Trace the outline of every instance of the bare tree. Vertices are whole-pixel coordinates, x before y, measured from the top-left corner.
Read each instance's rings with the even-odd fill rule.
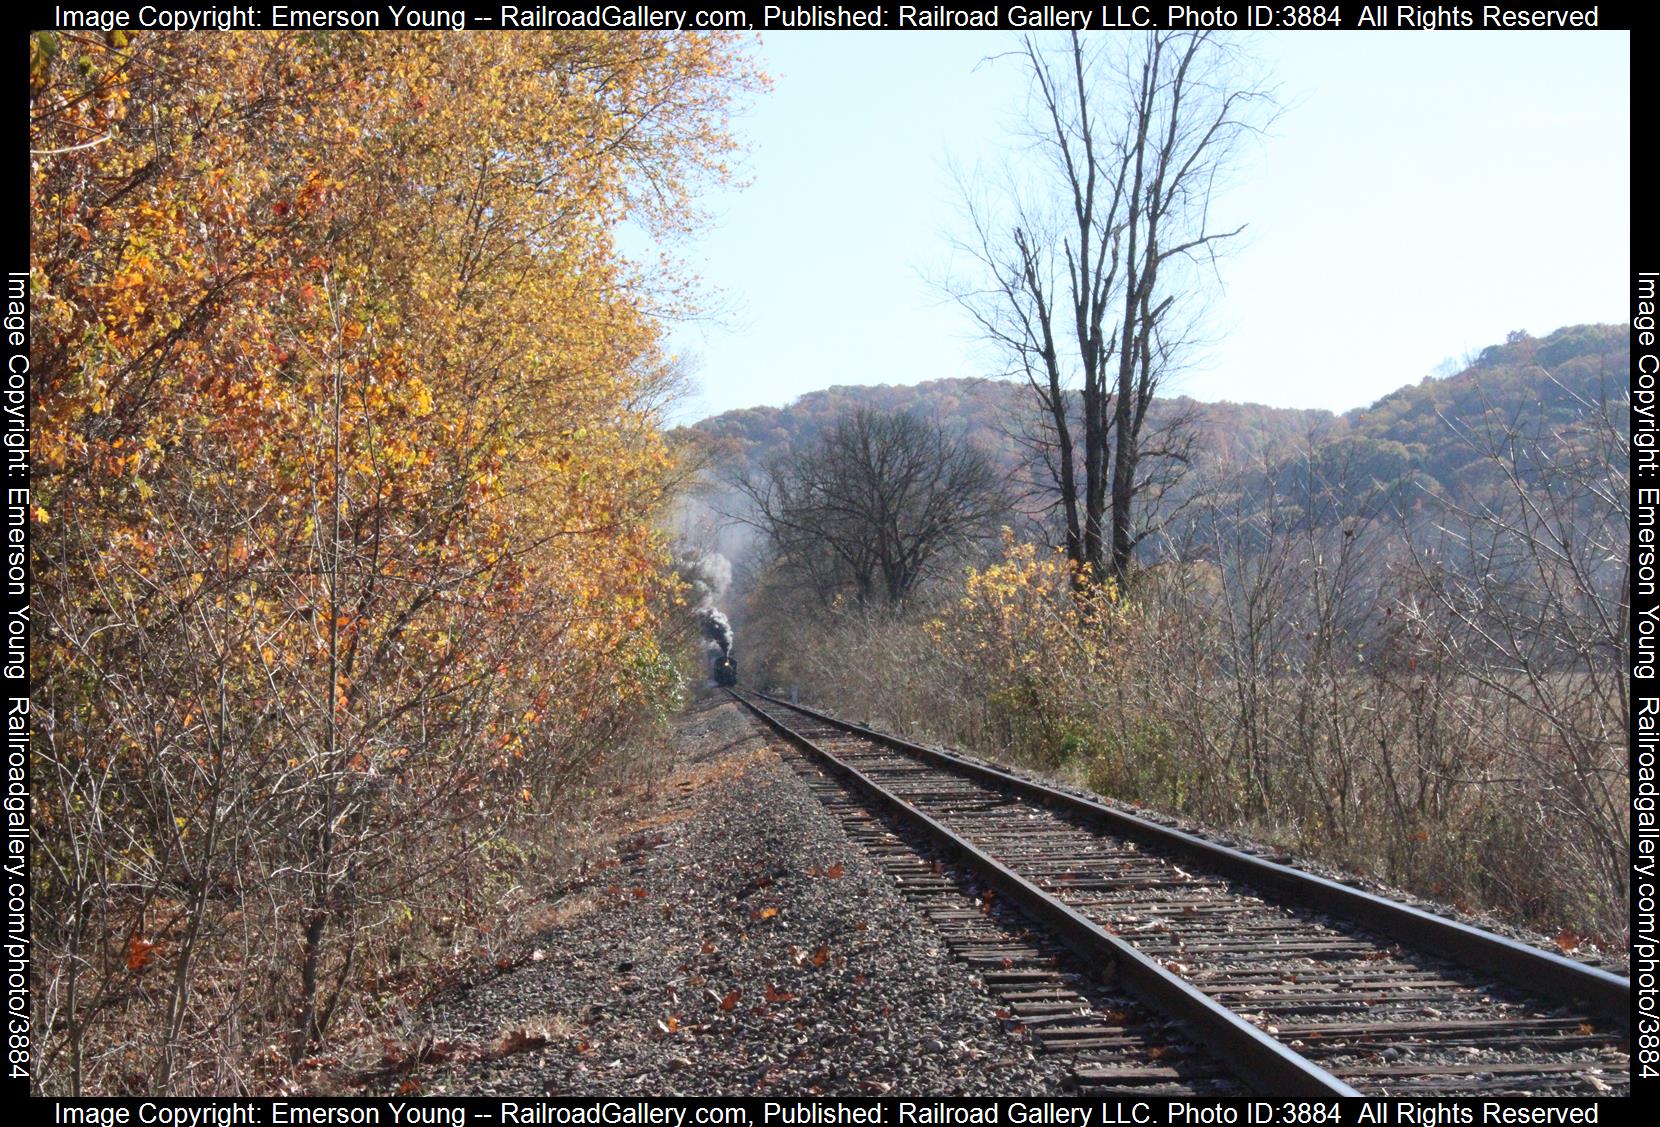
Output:
[[[912,415],[859,409],[844,417],[807,450],[777,457],[757,472],[740,477],[735,484],[753,510],[740,517],[759,528],[770,541],[777,567],[807,585],[824,602],[849,589],[860,603],[901,604],[944,555],[990,533],[1009,511],[998,475],[989,458],[977,448]]]
[[[1445,420],[1478,457],[1464,496],[1435,498],[1425,519],[1403,521],[1403,533],[1416,550],[1406,555],[1413,598],[1403,606],[1405,623],[1429,658],[1450,664],[1475,692],[1494,702],[1488,725],[1511,755],[1490,784],[1523,792],[1556,848],[1535,863],[1553,867],[1599,900],[1595,907],[1616,920],[1629,891],[1629,781],[1624,749],[1630,726],[1630,537],[1629,396],[1606,393],[1590,399],[1559,382],[1555,385],[1573,402],[1577,418],[1566,425],[1506,417],[1491,407],[1473,420]]]
[[[1049,51],[1029,36],[1019,54],[1033,86],[1029,141],[1044,166],[1020,171],[996,203],[969,194],[972,234],[963,248],[978,264],[979,279],[952,289],[988,338],[1004,348],[1037,397],[1044,421],[1034,437],[1054,483],[1068,557],[1087,572],[1123,580],[1139,542],[1156,528],[1146,510],[1188,463],[1191,419],[1148,429],[1149,406],[1191,341],[1194,299],[1201,290],[1192,265],[1213,265],[1219,246],[1244,230],[1214,228],[1209,214],[1212,192],[1243,138],[1259,129],[1273,102],[1262,88],[1227,81],[1234,64],[1228,45],[1208,34],[1157,32],[1138,38],[1128,51],[1108,57],[1074,32],[1063,50]]]

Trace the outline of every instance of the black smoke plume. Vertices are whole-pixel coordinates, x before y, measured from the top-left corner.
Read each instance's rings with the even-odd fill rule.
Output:
[[[722,612],[710,606],[701,610],[702,627],[705,637],[717,647],[720,655],[725,656],[730,654],[733,642],[733,633],[730,623]]]
[[[725,556],[715,552],[691,552],[678,557],[676,563],[677,570],[690,586],[694,613],[697,617],[707,646],[712,675],[718,684],[731,685],[736,683],[736,666],[732,656],[734,634],[730,622],[716,604],[731,582],[731,565]]]

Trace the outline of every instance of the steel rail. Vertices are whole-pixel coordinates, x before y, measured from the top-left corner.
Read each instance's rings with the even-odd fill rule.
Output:
[[[1073,908],[1055,898],[849,764],[784,724],[736,691],[730,694],[780,735],[847,780],[879,806],[922,830],[935,843],[964,858],[989,886],[1051,932],[1090,966],[1106,960],[1120,983],[1160,1011],[1185,1024],[1222,1061],[1237,1070],[1243,1082],[1267,1095],[1313,1097],[1360,1096],[1356,1089],[1257,1028]],[[758,694],[782,706],[798,707]]]
[[[1631,1002],[1630,979],[1509,938],[1298,869],[1233,849],[1092,800],[1023,778],[1001,768],[940,748],[932,748],[763,693],[756,694],[764,699],[862,737],[1038,801],[1095,819],[1117,834],[1146,843],[1159,845],[1204,863],[1210,870],[1271,891],[1283,898],[1334,913],[1374,931],[1494,975],[1535,994],[1586,1007],[1624,1029],[1630,1028]]]

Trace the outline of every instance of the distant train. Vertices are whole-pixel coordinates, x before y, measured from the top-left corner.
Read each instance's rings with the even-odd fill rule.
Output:
[[[728,654],[720,656],[714,663],[713,672],[715,683],[721,687],[735,687],[738,681],[738,675],[736,661]]]

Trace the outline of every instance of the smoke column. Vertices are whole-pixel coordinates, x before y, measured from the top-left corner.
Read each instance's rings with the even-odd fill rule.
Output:
[[[730,656],[733,640],[733,631],[724,613],[712,607],[701,608],[699,612],[705,637],[717,647],[720,656]]]
[[[733,630],[727,617],[718,609],[717,600],[726,592],[731,580],[731,565],[725,556],[717,552],[689,552],[676,558],[676,567],[682,577],[690,584],[694,610],[708,647],[708,654],[713,664],[730,658],[734,640]]]

